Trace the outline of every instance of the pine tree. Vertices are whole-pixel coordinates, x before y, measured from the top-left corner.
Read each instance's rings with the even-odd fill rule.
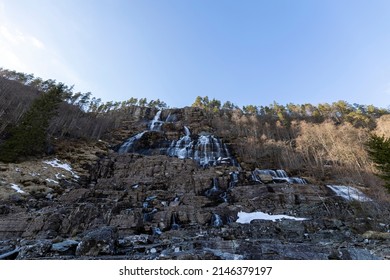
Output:
[[[377,169],[381,172],[377,175],[385,181],[385,186],[390,193],[390,139],[383,136],[371,135],[367,143],[367,150],[370,157],[376,165]]]
[[[44,153],[48,144],[47,139],[47,129],[52,118],[56,113],[58,107],[62,99],[62,95],[64,91],[64,84],[60,84],[50,88],[47,92],[42,93],[39,97],[34,100],[30,108],[22,117],[18,124],[8,132],[10,136],[0,147],[0,161],[7,162],[16,162],[23,158],[30,156],[40,155]]]

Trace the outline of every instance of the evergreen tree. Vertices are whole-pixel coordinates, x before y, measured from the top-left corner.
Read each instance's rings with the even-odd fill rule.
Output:
[[[192,107],[195,107],[204,108],[203,99],[202,97],[198,96],[197,96],[194,103],[193,102]]]
[[[383,136],[371,135],[367,143],[367,150],[370,157],[376,165],[377,169],[381,172],[377,175],[385,180],[385,186],[390,193],[390,139]]]
[[[47,92],[41,93],[39,97],[34,100],[29,109],[22,117],[18,124],[10,130],[9,134],[10,136],[0,147],[0,160],[4,162],[15,162],[25,157],[43,154],[47,146],[47,129],[52,118],[56,113],[57,108],[62,100],[62,96],[64,89],[63,83],[50,88]]]

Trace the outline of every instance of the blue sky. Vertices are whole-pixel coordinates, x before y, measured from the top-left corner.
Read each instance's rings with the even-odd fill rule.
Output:
[[[164,100],[170,107],[181,107],[191,105],[197,96],[208,96],[224,102],[228,100],[238,105],[269,105],[275,101],[280,104],[295,103],[330,103],[338,100],[387,108],[390,104],[390,1],[330,0],[324,1],[302,0],[245,0],[239,1],[223,0],[76,0],[0,0],[0,67],[34,74],[45,79],[51,78],[75,86],[76,90],[84,92],[91,91],[93,95],[106,101],[121,101],[132,97]]]

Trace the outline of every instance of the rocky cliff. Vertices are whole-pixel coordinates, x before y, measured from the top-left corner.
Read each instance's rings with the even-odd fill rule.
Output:
[[[338,176],[317,178],[307,169],[285,168],[278,154],[271,157],[269,151],[260,157],[247,155],[248,146],[243,153],[242,142],[249,143],[247,138],[239,138],[237,131],[252,129],[250,125],[238,128],[232,120],[238,116],[221,113],[217,118],[198,108],[175,109],[162,111],[140,108],[133,111],[101,141],[58,139],[55,143],[55,155],[49,158],[32,160],[17,164],[0,164],[0,259],[236,259],[390,259],[390,204],[376,195],[363,184],[344,185],[336,180]],[[278,141],[284,141],[282,129],[271,129],[264,124],[262,133],[279,132]]]

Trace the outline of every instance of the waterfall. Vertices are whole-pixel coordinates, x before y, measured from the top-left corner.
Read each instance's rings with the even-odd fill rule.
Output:
[[[221,148],[221,144],[219,139],[218,139],[212,135],[201,135],[196,143],[194,148],[195,152],[194,154],[194,158],[201,166],[205,167],[209,166],[216,165],[223,160],[227,158],[225,151]]]
[[[221,215],[219,215],[215,213],[213,213],[211,219],[211,225],[214,227],[219,227],[223,226],[223,222],[220,216]]]
[[[206,167],[221,164],[230,164],[232,160],[231,159],[227,152],[227,149],[225,145],[222,148],[222,144],[220,140],[212,135],[200,135],[197,139],[193,139],[190,132],[189,128],[185,126],[184,129],[185,133],[186,134],[176,141],[172,141],[167,153],[170,156],[174,156],[180,158],[180,159],[189,158],[193,159],[198,162],[200,166]]]
[[[184,126],[185,134],[188,138],[191,134],[189,128],[186,126]]]
[[[226,156],[226,157],[230,158],[230,156],[231,158],[230,153],[227,147],[226,143],[224,143],[224,149]]]
[[[149,130],[144,131],[128,138],[120,147],[117,152],[121,154],[129,152],[135,152],[134,145],[135,147],[136,142],[140,140],[144,135],[146,133],[149,131],[160,131],[163,122],[159,120],[162,112],[161,110],[156,113],[156,114],[151,122],[150,127],[149,125]]]
[[[227,202],[228,202],[228,196],[226,191],[222,193],[219,195],[219,198],[222,200],[220,201]]]
[[[307,184],[307,181],[305,179],[297,177],[291,177],[290,179],[290,183],[297,184]]]
[[[283,170],[280,169],[276,170],[277,177],[282,178],[288,178],[288,176],[286,172]]]
[[[239,172],[231,172],[229,173],[230,179],[229,186],[227,187],[231,188],[235,186],[236,186],[239,181]]]
[[[146,131],[139,133],[127,139],[120,147],[118,151],[120,154],[126,153],[133,150],[135,142],[140,139],[141,139],[144,134]]]
[[[212,190],[217,191],[219,190],[219,182],[218,178],[213,178],[212,183]]]
[[[229,190],[224,190],[220,188],[218,178],[213,178],[211,183],[211,187],[204,192],[205,193],[203,194],[211,200],[218,203],[225,203],[229,202],[230,197],[228,191]]]
[[[190,158],[192,158],[193,150],[193,142],[190,136],[190,132],[188,128],[189,127],[184,126],[185,134],[186,135],[176,141],[173,141],[168,149],[167,154],[169,156],[175,156],[181,159]]]
[[[256,170],[252,172],[251,175],[253,181],[256,182],[262,183],[262,181],[258,173],[257,171],[256,173]]]
[[[286,171],[285,171],[281,169],[274,170],[270,169],[265,169],[263,170],[257,169],[252,172],[252,180],[256,182],[270,181],[271,179],[276,183],[281,182],[285,182],[293,184],[307,184],[307,182],[305,179],[297,177],[289,177]],[[265,175],[270,177],[270,179],[261,177]]]
[[[161,127],[163,123],[164,122],[160,121],[160,117],[162,112],[160,109],[156,114],[150,125],[149,130],[152,131],[160,131]]]
[[[173,122],[173,118],[171,114],[171,113],[170,111],[165,121],[166,122]]]
[[[149,149],[144,145],[149,141],[142,142],[142,145],[137,145],[140,141],[141,138],[146,137],[145,133],[156,132],[163,133],[160,135],[161,140],[158,144],[159,151],[154,154],[165,154],[172,157],[177,157],[180,159],[185,159],[187,158],[195,160],[200,166],[205,167],[220,165],[228,165],[239,166],[231,156],[228,150],[227,145],[218,138],[210,134],[204,133],[200,135],[192,135],[189,127],[184,126],[184,136],[183,136],[177,140],[173,140],[169,145],[164,137],[165,133],[160,129],[164,123],[161,119],[162,110],[160,110],[155,115],[149,126],[149,130],[144,131],[128,138],[118,149],[118,153],[135,152],[139,152],[142,154],[149,154]],[[170,114],[167,119],[173,119]],[[155,137],[151,137],[151,139],[155,139]],[[157,149],[153,147],[152,149]]]
[[[259,172],[260,174],[269,175],[273,177],[274,178],[278,178],[278,177],[277,173],[273,170],[259,170]]]
[[[336,195],[341,197],[346,200],[350,201],[355,200],[363,202],[369,201],[373,201],[372,200],[359,190],[353,187],[349,186],[331,185],[327,185],[327,187],[331,189]]]
[[[209,198],[214,196],[221,192],[221,190],[219,188],[219,183],[218,178],[213,178],[212,181],[211,188],[206,191],[205,194]]]
[[[181,227],[180,226],[178,223],[177,215],[176,213],[172,213],[171,218],[171,229],[173,230],[177,230]]]

